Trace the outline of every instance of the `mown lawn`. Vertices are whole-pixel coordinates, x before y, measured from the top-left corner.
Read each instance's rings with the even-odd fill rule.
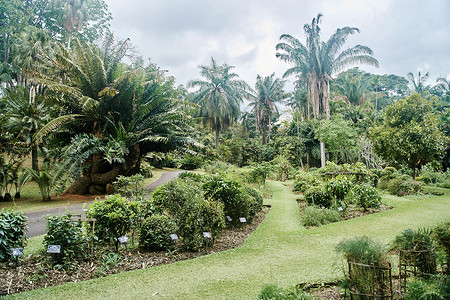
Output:
[[[339,259],[334,251],[335,245],[344,239],[356,236],[367,235],[386,244],[393,240],[394,236],[407,228],[415,228],[425,226],[433,226],[441,222],[450,220],[450,193],[440,196],[416,198],[400,198],[386,195],[383,200],[394,209],[380,213],[308,230],[302,227],[295,195],[285,184],[278,182],[268,182],[274,197],[266,202],[272,206],[265,219],[257,229],[240,248],[173,264],[114,275],[89,281],[37,290],[7,297],[4,299],[134,299],[151,298],[180,299],[255,299],[264,284],[273,283],[283,287],[292,286],[301,282],[332,281],[341,277],[342,273],[338,266]]]

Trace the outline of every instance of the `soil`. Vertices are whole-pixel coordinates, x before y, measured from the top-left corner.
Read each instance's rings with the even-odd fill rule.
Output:
[[[119,250],[119,254],[114,253],[111,249],[102,253],[97,255],[97,259],[90,261],[79,261],[71,267],[62,268],[58,265],[52,266],[51,258],[47,255],[42,254],[21,259],[16,263],[0,263],[0,296],[8,294],[19,293],[24,291],[58,285],[65,283],[82,281],[127,271],[151,267],[189,259],[231,249],[241,246],[247,238],[260,224],[269,210],[269,207],[264,207],[262,211],[258,213],[250,224],[246,224],[240,227],[228,229],[221,234],[216,240],[214,245],[196,252],[181,251],[177,251],[173,253],[161,252],[144,252],[139,249],[133,249],[126,251],[123,247]]]

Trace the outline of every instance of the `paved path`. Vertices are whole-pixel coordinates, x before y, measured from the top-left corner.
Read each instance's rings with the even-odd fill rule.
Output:
[[[46,233],[46,221],[45,217],[48,215],[59,215],[66,214],[68,210],[73,214],[80,214],[84,216],[85,214],[83,210],[83,203],[80,203],[71,205],[58,207],[50,209],[41,210],[27,213],[28,221],[28,236],[32,237],[44,234]],[[148,190],[148,192],[145,198],[149,198],[153,190],[160,185],[166,182],[176,178],[183,171],[175,171],[173,172],[169,172],[163,173],[159,179],[153,183],[152,183],[144,187]],[[87,208],[94,201],[87,201],[85,207]]]

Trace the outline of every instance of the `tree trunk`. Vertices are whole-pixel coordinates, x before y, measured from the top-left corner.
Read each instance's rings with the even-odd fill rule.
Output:
[[[218,128],[217,127],[215,134],[216,132],[216,149],[218,156],[219,154],[219,144],[220,132]]]
[[[63,195],[72,194],[76,194],[80,195],[87,194],[90,186],[92,183],[91,178],[88,176],[84,175],[74,181],[71,185],[63,194]]]
[[[32,165],[32,169],[38,173],[39,174],[38,157],[38,146],[34,144],[31,147]]]
[[[321,158],[321,166],[323,169],[326,165],[325,148],[325,144],[324,142],[320,142]]]

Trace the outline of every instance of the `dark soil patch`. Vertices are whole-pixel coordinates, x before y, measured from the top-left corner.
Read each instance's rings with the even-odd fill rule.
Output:
[[[125,249],[120,249],[119,255],[111,250],[105,250],[101,253],[96,253],[96,259],[92,261],[79,261],[72,266],[63,268],[57,265],[52,268],[51,260],[48,255],[33,256],[28,258],[22,259],[18,262],[17,266],[13,263],[0,263],[0,295],[12,294],[35,289],[58,285],[65,283],[82,281],[127,271],[151,267],[176,262],[227,250],[241,246],[250,235],[260,224],[269,210],[269,207],[264,207],[262,211],[257,214],[251,224],[246,224],[237,228],[232,228],[225,231],[218,237],[214,245],[196,252],[181,251],[172,253],[160,252],[143,252],[138,249],[133,249],[127,252]]]

